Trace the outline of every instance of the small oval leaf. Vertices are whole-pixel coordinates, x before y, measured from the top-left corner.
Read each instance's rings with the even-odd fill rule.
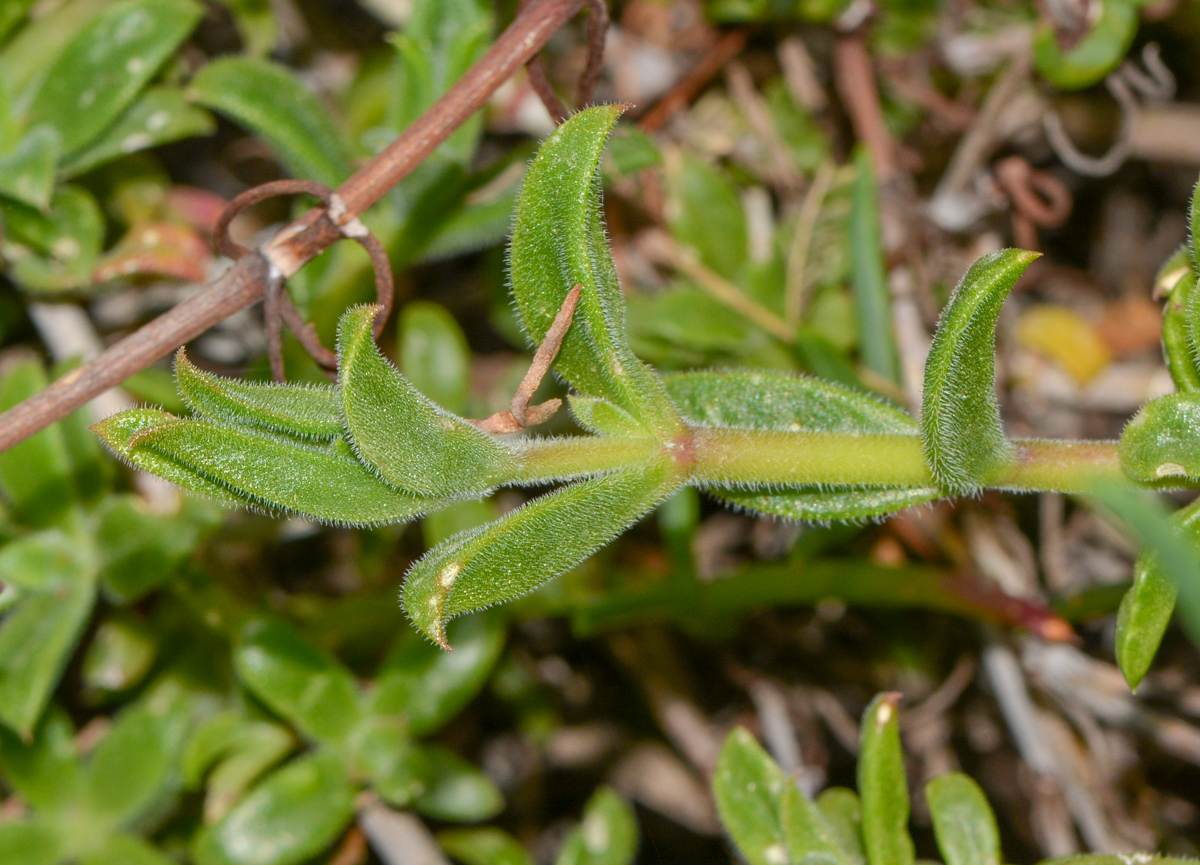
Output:
[[[354,448],[362,460],[393,485],[424,495],[461,495],[484,492],[513,476],[517,461],[507,448],[469,423],[436,405],[412,386],[377,349],[371,329],[379,307],[355,307],[344,313],[338,330],[339,387],[342,415]]]
[[[509,258],[512,289],[519,317],[532,343],[540,345],[569,291],[578,283],[583,289],[574,318],[555,362],[555,369],[582,394],[607,399],[660,434],[673,432],[679,424],[674,410],[655,374],[632,353],[625,336],[624,303],[601,217],[600,157],[609,134],[624,106],[599,106],[579,112],[566,121],[544,142],[526,174],[517,205]]]
[[[433,746],[421,749],[428,762],[428,785],[425,791],[413,801],[412,807],[419,812],[435,819],[459,822],[478,822],[496,816],[504,807],[503,795],[486,775],[467,760],[440,746]]]
[[[1145,404],[1126,426],[1121,436],[1119,449],[1121,465],[1128,476],[1140,481],[1147,482],[1195,479],[1200,476],[1200,392],[1172,393]]]
[[[864,713],[861,726],[858,783],[862,806],[862,832],[869,865],[914,865],[915,849],[907,828],[910,804],[900,740],[897,706],[900,694],[886,693],[876,697]]]
[[[752,865],[786,865],[789,861],[780,814],[780,797],[789,782],[781,770],[747,730],[738,726],[726,739],[717,761],[712,782],[714,797],[721,820],[743,857]]]
[[[921,419],[926,457],[932,475],[946,493],[965,494],[981,488],[988,474],[1006,460],[1010,447],[1005,443],[995,391],[995,327],[1003,300],[1038,253],[1005,249],[980,258],[969,269],[952,294],[942,313],[926,365]]]
[[[609,787],[599,787],[585,806],[582,823],[567,838],[559,855],[554,865],[631,865],[636,855],[638,836],[636,819],[630,806]]]
[[[970,777],[960,773],[949,773],[932,779],[926,786],[924,793],[929,806],[939,847],[946,865],[1002,865],[1003,861],[998,830],[994,814],[982,790]]]
[[[792,863],[807,863],[827,865],[855,865],[855,860],[843,847],[839,836],[822,811],[800,791],[794,782],[785,785],[780,804],[780,814],[787,851]]]
[[[446,649],[445,624],[455,616],[517,598],[579,564],[646,514],[680,485],[670,465],[657,463],[579,482],[534,500],[493,523],[455,535],[430,551],[409,570],[403,590],[403,604],[413,624],[425,635]]]

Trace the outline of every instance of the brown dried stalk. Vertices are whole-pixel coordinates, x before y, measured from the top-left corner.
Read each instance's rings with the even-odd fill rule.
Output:
[[[5,450],[69,414],[103,392],[159,360],[233,314],[263,300],[268,282],[289,277],[315,256],[343,237],[342,228],[327,217],[324,208],[311,210],[278,232],[262,249],[244,256],[204,291],[188,299],[103,352],[95,360],[57,380],[45,390],[0,415],[0,450]],[[495,90],[536,54],[551,35],[584,6],[585,0],[536,0],[504,31],[485,55],[450,90],[389,145],[335,191],[344,206],[343,224],[363,213],[399,183],[487,101]]]

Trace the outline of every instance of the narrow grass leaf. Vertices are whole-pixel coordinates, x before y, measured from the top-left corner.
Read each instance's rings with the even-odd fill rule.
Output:
[[[926,365],[922,417],[925,454],[932,474],[944,491],[951,494],[970,493],[982,487],[989,472],[1005,460],[1010,450],[1004,439],[995,389],[995,326],[1005,297],[1037,254],[1021,250],[1001,250],[978,259],[959,282],[942,314]]]
[[[338,332],[339,388],[342,414],[355,450],[363,461],[392,484],[418,494],[441,496],[483,492],[511,477],[517,465],[508,448],[459,417],[439,407],[412,386],[379,351],[372,334],[372,325],[379,307],[356,307],[344,313]]]
[[[1144,405],[1126,426],[1121,436],[1119,450],[1121,465],[1126,474],[1137,480],[1146,482],[1194,479],[1200,476],[1200,448],[1196,447],[1200,440],[1200,392],[1169,393]]]
[[[96,138],[127,108],[199,22],[203,9],[191,0],[125,0],[111,6],[79,31],[64,49],[48,72],[30,107],[30,127],[45,123],[59,131],[63,153],[72,154]]]
[[[456,535],[431,550],[409,570],[403,590],[403,604],[414,625],[429,638],[448,649],[446,622],[458,615],[517,598],[574,567],[633,524],[680,486],[670,465],[659,463],[579,482],[532,501],[491,524]]]
[[[638,836],[636,818],[630,806],[610,788],[602,786],[592,795],[584,809],[582,822],[567,838],[554,865],[632,865],[637,852]]]
[[[626,340],[624,303],[601,217],[601,191],[598,168],[605,141],[624,107],[600,106],[581,111],[566,121],[544,142],[526,175],[518,201],[509,256],[512,289],[519,317],[532,344],[542,343],[567,294],[577,283],[584,288],[572,323],[555,363],[556,370],[583,395],[607,399],[660,434],[676,429],[676,414],[655,374],[634,355]]]
[[[201,832],[192,851],[197,865],[296,865],[312,858],[332,844],[353,817],[355,788],[346,780],[344,760],[335,752],[323,750],[294,761],[266,778],[219,821]]]
[[[726,739],[718,758],[712,781],[713,794],[721,820],[741,854],[751,865],[788,865],[788,858],[780,812],[780,798],[789,782],[781,770],[747,730],[738,726]]]
[[[858,782],[862,806],[862,835],[869,865],[911,865],[915,860],[915,851],[907,826],[910,810],[909,796],[900,741],[897,705],[899,694],[885,693],[876,697],[865,711],[861,725]]]
[[[790,861],[796,865],[855,865],[854,859],[842,846],[839,836],[820,809],[801,792],[793,781],[785,785],[780,803],[780,815],[785,843]]]
[[[212,135],[216,130],[215,120],[209,112],[188,102],[182,91],[175,87],[160,86],[149,88],[107,129],[93,142],[67,159],[60,168],[64,177],[74,177],[129,154],[187,138]]]
[[[313,741],[337,743],[346,740],[360,717],[357,688],[352,674],[336,660],[310,643],[291,626],[276,618],[255,618],[245,624],[234,652],[234,664],[240,681],[268,706]]]
[[[849,225],[849,238],[851,262],[851,283],[855,304],[861,359],[865,367],[892,382],[899,382],[899,367],[890,309],[890,292],[885,271],[876,180],[868,151],[860,146],[855,153],[856,177],[854,183]]]
[[[175,380],[178,391],[188,408],[198,416],[288,435],[303,439],[334,440],[344,434],[337,391],[330,385],[288,385],[251,382],[217,376],[194,367],[181,347],[175,358]]]
[[[350,175],[352,168],[351,152],[334,122],[316,96],[285,67],[263,60],[246,57],[227,57],[210,62],[191,80],[188,95],[202,105],[227,116],[267,142],[291,174],[296,177],[315,180],[335,188]]]
[[[999,833],[994,814],[982,790],[970,777],[960,773],[948,773],[932,779],[926,786],[924,793],[929,806],[940,851],[946,865],[1003,865]]]
[[[1147,550],[1141,553],[1134,565],[1133,582],[1122,600],[1118,613],[1115,638],[1115,649],[1118,665],[1131,689],[1136,689],[1150,668],[1173,614],[1179,590],[1155,552]],[[1200,500],[1173,514],[1171,520],[1196,548],[1200,550]]]

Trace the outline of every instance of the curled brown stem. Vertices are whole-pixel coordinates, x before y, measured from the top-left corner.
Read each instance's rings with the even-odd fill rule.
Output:
[[[530,406],[530,402],[558,353],[573,320],[574,313],[583,287],[577,284],[568,292],[545,337],[537,349],[527,372],[512,399],[509,410],[498,412],[484,419],[470,422],[487,433],[511,433],[546,421],[557,412],[563,402],[559,398],[553,398],[537,406]]]
[[[37,395],[0,414],[0,450],[4,450],[66,416],[96,396],[157,361],[231,315],[263,300],[273,266],[286,278],[344,235],[322,208],[311,210],[281,230],[259,251],[244,256],[204,291],[200,292],[101,353],[95,360],[59,379]],[[491,97],[492,93],[535,54],[548,38],[582,7],[583,0],[539,0],[517,17],[486,53],[452,88],[393,142],[336,190],[348,219],[359,216],[408,175]]]

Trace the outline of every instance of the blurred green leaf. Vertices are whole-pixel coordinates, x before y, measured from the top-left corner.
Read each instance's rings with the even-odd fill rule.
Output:
[[[661,464],[618,471],[606,476],[580,482],[534,500],[487,526],[461,533],[435,547],[410,569],[403,588],[403,604],[413,624],[437,644],[448,647],[445,634],[446,623],[455,616],[519,597],[573,567],[628,528],[680,485],[670,466]]]
[[[31,741],[22,741],[16,734],[0,726],[0,772],[7,787],[38,811],[62,812],[77,800],[82,778],[74,741],[75,732],[67,715],[58,706],[51,706],[44,714]]]
[[[0,822],[0,865],[58,865],[62,854],[61,832],[57,826],[39,821]]]
[[[465,865],[534,865],[532,858],[520,843],[502,830],[490,827],[447,830],[438,833],[437,842],[449,856]]]
[[[86,544],[58,529],[51,529],[27,535],[0,547],[0,574],[5,582],[33,592],[57,592],[66,590],[90,579],[95,570],[94,553]]]
[[[748,232],[737,188],[728,176],[696,157],[685,156],[669,166],[668,176],[670,181],[667,215],[671,232],[677,240],[691,247],[707,267],[729,280],[736,282],[748,257]]]
[[[1118,664],[1130,688],[1136,689],[1152,664],[1174,611],[1179,589],[1154,551],[1145,550],[1134,564],[1133,583],[1121,601],[1116,624],[1115,649]],[[1200,549],[1200,500],[1175,513],[1171,519],[1195,549]]]
[[[558,373],[584,395],[607,399],[659,434],[671,431],[679,421],[657,377],[629,349],[625,334],[624,303],[602,224],[598,166],[606,138],[623,109],[615,106],[600,106],[579,112],[561,125],[543,144],[527,172],[518,202],[509,254],[511,283],[518,314],[531,342],[540,345],[569,291],[577,284],[584,286],[573,320],[554,365]]]
[[[119,692],[127,690],[140,682],[149,670],[155,659],[158,647],[152,629],[131,616],[111,613],[95,632],[84,656],[81,674],[85,688],[97,692]]]
[[[451,624],[447,630],[448,639],[455,648],[454,653],[446,653],[414,634],[402,639],[385,661],[377,677],[376,691],[371,704],[371,712],[378,715],[403,715],[413,736],[420,736],[438,729],[460,711],[481,689],[499,658],[504,646],[506,629],[499,617],[479,614],[461,619]]]
[[[111,0],[72,0],[57,6],[44,15],[40,15],[28,21],[0,52],[0,81],[4,82],[15,114],[23,114],[28,111],[30,101],[37,92],[51,67],[60,56],[65,46],[94,18],[112,5]]]
[[[982,790],[970,777],[960,773],[948,773],[932,779],[926,786],[924,793],[929,806],[939,847],[946,865],[1003,865],[999,834],[994,815]]]
[[[1143,406],[1125,428],[1122,434],[1119,448],[1121,465],[1126,474],[1137,480],[1148,482],[1200,478],[1200,393],[1186,392],[1169,394],[1152,400]]]
[[[175,860],[161,852],[150,843],[134,835],[119,833],[109,836],[95,848],[81,854],[79,860],[80,865],[174,865]]]
[[[314,180],[336,188],[352,171],[351,153],[340,132],[319,100],[286,67],[264,60],[247,57],[224,57],[208,63],[191,81],[187,92],[196,102],[225,115],[266,141],[294,177]]]
[[[854,183],[849,228],[849,241],[851,260],[851,279],[858,325],[858,343],[864,367],[892,382],[899,382],[898,358],[892,326],[890,294],[885,270],[877,186],[869,152],[860,146],[855,153],[856,177]]]
[[[98,204],[90,193],[77,185],[59,185],[55,190],[49,212],[44,214],[20,205],[2,207],[6,237],[25,247],[13,250],[9,257],[12,264],[11,274],[16,282],[31,293],[52,294],[81,288],[90,284],[92,271],[100,251],[104,235],[104,220]]]
[[[278,39],[279,25],[269,0],[219,0],[229,9],[244,46],[245,53],[254,57],[262,57],[270,54]]]
[[[907,826],[910,810],[909,796],[900,741],[897,705],[899,694],[884,694],[876,697],[864,712],[861,728],[858,770],[858,784],[862,808],[862,834],[868,862],[872,865],[911,865],[915,860],[915,851]]]
[[[26,598],[0,622],[0,721],[25,737],[31,734],[73,650],[92,609],[95,596],[95,585],[88,579],[61,593],[37,595]]]
[[[297,437],[303,439],[332,440],[343,436],[337,391],[331,386],[296,384],[287,385],[250,382],[218,376],[204,372],[191,363],[184,350],[180,349],[175,358],[175,380],[179,393],[191,411],[199,416]]]
[[[457,414],[465,412],[470,380],[470,351],[461,328],[453,317],[443,306],[427,301],[416,301],[404,305],[398,324],[399,369],[415,388],[447,411]]]
[[[926,364],[921,422],[924,435],[926,458],[932,474],[944,491],[953,494],[971,493],[981,487],[987,474],[1006,458],[1010,447],[1005,443],[995,391],[995,326],[1005,297],[1037,254],[1020,250],[1001,250],[978,259],[962,278],[943,311]]]
[[[4,40],[16,25],[20,23],[34,4],[35,0],[8,0],[0,9],[0,44]]]
[[[299,865],[329,847],[353,817],[354,788],[346,782],[343,762],[333,753],[321,751],[294,761],[266,778],[219,821],[201,832],[193,848],[196,865]]]
[[[346,312],[339,327],[339,394],[346,427],[359,457],[391,484],[421,495],[462,497],[470,493],[481,493],[511,477],[517,467],[511,452],[497,441],[457,416],[436,405],[412,386],[380,352],[374,342],[371,328],[379,307],[356,307]]]
[[[187,102],[182,91],[171,86],[150,87],[109,127],[93,142],[64,161],[60,171],[66,177],[76,176],[128,154],[187,138],[212,135],[216,130],[216,124],[210,113]]]
[[[349,736],[360,717],[357,688],[351,673],[333,658],[316,648],[291,626],[277,619],[252,619],[244,627],[234,655],[235,668],[242,683],[269,707],[294,725],[307,737],[320,742],[342,742]]]
[[[491,818],[504,809],[503,795],[483,773],[469,762],[438,745],[422,749],[428,759],[428,783],[426,791],[416,798],[412,806],[418,812],[435,819],[457,822],[477,822]]]
[[[780,798],[789,780],[748,731],[738,726],[727,737],[719,755],[712,780],[713,794],[721,820],[743,857],[752,865],[780,865],[787,862],[788,856],[780,814]]]
[[[554,865],[631,865],[636,856],[638,837],[635,815],[629,805],[609,787],[600,787],[591,797],[585,807],[582,822],[567,838],[559,855]]]
[[[56,129],[48,125],[41,125],[29,130],[9,153],[0,156],[0,193],[35,208],[47,211],[53,194],[57,164],[60,151],[60,138]]]
[[[1089,32],[1069,50],[1064,51],[1060,46],[1053,26],[1047,23],[1038,28],[1033,41],[1035,67],[1037,72],[1058,88],[1065,90],[1077,90],[1096,84],[1116,68],[1128,52],[1137,31],[1138,21],[1137,4],[1126,0],[1105,0],[1099,7],[1099,17],[1091,24]]]
[[[808,800],[793,781],[784,785],[779,807],[781,824],[788,857],[794,863],[827,863],[831,865],[855,865],[855,860],[842,847],[838,835],[816,804]]]
[[[825,790],[817,798],[816,803],[838,839],[842,848],[856,865],[865,865],[866,861],[862,830],[862,804],[858,795],[853,791],[845,788],[836,787]]]
[[[130,104],[198,23],[202,13],[202,8],[191,0],[123,0],[107,9],[78,32],[66,46],[48,73],[30,108],[30,126],[47,123],[60,133],[63,153],[73,154],[104,131]]]
[[[296,740],[288,730],[277,724],[251,719],[231,711],[212,716],[200,725],[189,738],[180,755],[180,769],[184,783],[190,788],[205,787],[205,817],[209,820],[218,819],[228,813],[249,786],[267,770],[285,757],[296,746]]]
[[[401,722],[369,717],[355,735],[355,756],[357,769],[369,782],[374,791],[387,803],[398,808],[408,807],[431,786],[433,769],[428,751],[415,745]]]
[[[1190,245],[1183,245],[1160,269],[1155,286],[1167,285],[1167,298],[1163,308],[1162,339],[1163,357],[1178,391],[1200,391],[1200,373],[1190,325],[1193,320],[1193,300],[1197,283],[1196,273],[1192,266]]]
[[[69,480],[70,465],[60,427],[53,425],[0,453],[0,489],[7,501],[22,518],[34,525],[45,525],[55,520],[70,504],[72,497]],[[45,373],[39,361],[30,358],[11,365],[0,385],[0,410],[7,410],[43,389],[47,383]]]

